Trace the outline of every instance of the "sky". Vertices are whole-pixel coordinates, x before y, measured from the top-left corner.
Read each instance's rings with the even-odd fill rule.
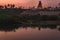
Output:
[[[15,4],[17,6],[29,7],[30,5],[30,7],[39,5],[38,4],[38,1],[41,1],[43,6],[43,7],[52,6],[56,6],[59,2],[60,4],[60,0],[0,0],[0,5],[11,4]]]

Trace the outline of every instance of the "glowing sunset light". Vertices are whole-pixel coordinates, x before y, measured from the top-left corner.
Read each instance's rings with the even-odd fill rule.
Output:
[[[60,0],[52,0],[54,1],[50,0],[0,0],[0,5],[10,4],[14,4],[18,6],[28,7],[31,6],[32,7],[33,6],[37,6],[38,5],[38,1],[41,1],[43,6],[43,7],[52,6],[56,6],[60,1]]]

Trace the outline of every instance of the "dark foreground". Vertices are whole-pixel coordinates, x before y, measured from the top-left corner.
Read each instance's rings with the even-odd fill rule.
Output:
[[[55,25],[55,24],[49,24],[48,22],[49,22],[49,21],[48,22],[47,21],[46,22],[42,21],[43,24],[39,26],[36,25],[35,27],[33,24],[32,26],[27,26],[27,25],[20,25],[20,24],[0,24],[0,40],[60,40],[60,25],[58,25],[57,24]],[[50,21],[50,22],[53,22],[53,21]],[[47,22],[47,23],[46,22]],[[56,23],[56,22],[55,22]],[[44,24],[45,23],[45,24]],[[48,24],[47,23],[48,23]],[[47,24],[47,25],[46,24]]]
[[[0,40],[60,40],[60,14],[59,16],[53,15],[39,15],[41,14],[35,15],[25,15],[11,14],[13,15],[9,14],[0,14]]]

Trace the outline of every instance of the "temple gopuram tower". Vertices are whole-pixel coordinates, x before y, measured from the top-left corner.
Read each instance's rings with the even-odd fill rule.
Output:
[[[40,0],[37,7],[37,9],[42,9],[42,4]]]

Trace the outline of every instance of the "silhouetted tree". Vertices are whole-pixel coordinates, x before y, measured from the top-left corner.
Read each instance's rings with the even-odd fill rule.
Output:
[[[7,8],[6,4],[5,6],[5,10]]]
[[[8,4],[7,7],[10,8],[14,8],[16,6],[13,4]]]
[[[9,7],[10,5],[11,4],[6,5]]]
[[[60,3],[57,4],[60,5]]]
[[[13,3],[12,7],[14,8],[15,6]]]
[[[60,7],[60,3],[58,3],[59,9]]]
[[[53,8],[49,6],[48,8]]]
[[[13,8],[16,6],[13,4],[10,5],[12,9]]]

